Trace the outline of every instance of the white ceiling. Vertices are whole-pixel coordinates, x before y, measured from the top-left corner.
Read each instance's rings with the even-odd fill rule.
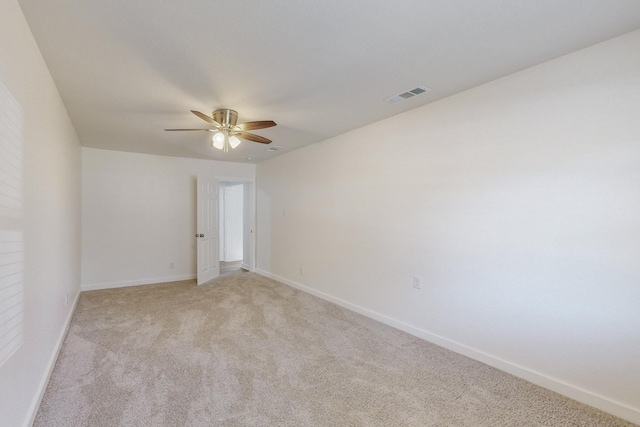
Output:
[[[614,0],[252,0],[19,0],[28,22],[62,96],[83,146],[163,155],[244,162],[258,162],[386,118],[576,50],[640,28],[640,0]],[[207,128],[207,123],[188,112],[193,109],[209,114],[218,107],[238,110],[241,121],[276,120],[278,127],[255,131],[284,149],[269,153],[265,145],[247,141],[228,154],[210,147],[210,132],[164,132],[165,128]],[[382,100],[422,84],[433,91],[394,105]]]

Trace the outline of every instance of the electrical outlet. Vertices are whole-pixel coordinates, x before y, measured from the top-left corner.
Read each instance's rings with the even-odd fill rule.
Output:
[[[299,272],[300,275],[304,275],[304,268],[302,267],[300,267]]]
[[[422,278],[417,276],[414,276],[413,279],[413,288],[417,289],[421,289],[422,283]]]
[[[170,269],[174,269],[175,265],[174,261],[173,263],[172,261],[170,264]]]
[[[65,293],[64,298],[65,306],[68,306],[69,301],[69,297],[68,293]]]

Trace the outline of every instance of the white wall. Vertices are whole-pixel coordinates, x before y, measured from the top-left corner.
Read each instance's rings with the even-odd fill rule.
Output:
[[[634,32],[397,116],[259,164],[257,172],[258,198],[258,271],[307,290],[621,416],[640,422],[640,99],[640,32]],[[422,278],[422,290],[413,289],[413,276]]]
[[[94,289],[181,280],[195,277],[196,265],[195,247],[196,193],[195,181],[198,174],[203,175],[254,179],[256,165],[170,157],[82,148],[82,289]]]
[[[20,225],[24,234],[24,263],[22,344],[9,360],[0,367],[0,426],[17,426],[28,425],[36,410],[80,286],[80,149],[78,140],[56,87],[34,41],[17,2],[13,0],[0,1],[0,80],[20,106],[23,114],[23,216]],[[69,304],[65,305],[64,294],[69,296]]]

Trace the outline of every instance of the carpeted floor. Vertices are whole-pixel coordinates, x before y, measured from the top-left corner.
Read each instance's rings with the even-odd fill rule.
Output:
[[[82,294],[34,426],[435,426],[629,426],[633,425],[502,372],[253,273],[236,272],[198,288],[192,281],[88,292]]]

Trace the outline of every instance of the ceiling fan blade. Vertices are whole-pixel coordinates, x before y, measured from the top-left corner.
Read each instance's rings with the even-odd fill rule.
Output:
[[[165,129],[165,131],[206,131],[211,132],[214,130],[210,129]]]
[[[272,141],[268,139],[258,135],[246,132],[234,132],[234,135],[244,139],[256,142],[267,144],[271,143]]]
[[[217,122],[212,118],[198,111],[192,110],[190,110],[193,114],[204,120],[209,123],[217,127],[215,128],[220,128],[221,124]]]
[[[238,124],[239,125],[234,126],[234,128],[242,131],[249,130],[261,129],[276,126],[276,122],[270,120],[268,121],[255,121]]]

